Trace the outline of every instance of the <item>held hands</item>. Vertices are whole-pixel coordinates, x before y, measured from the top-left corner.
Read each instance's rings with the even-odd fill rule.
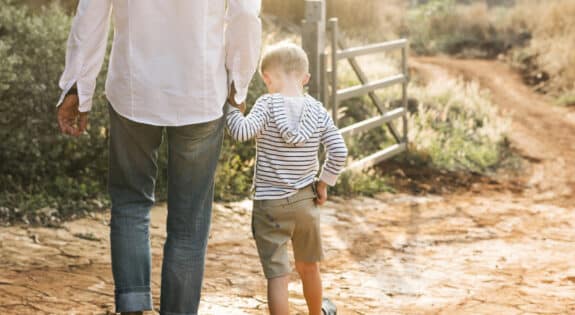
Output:
[[[228,97],[228,103],[234,107],[238,108],[242,114],[243,113],[244,113],[246,109],[245,101],[240,104],[237,104],[235,100],[236,90],[234,83],[233,81],[231,87]]]
[[[88,112],[79,112],[79,101],[78,96],[74,94],[70,94],[65,97],[61,105],[59,106],[57,114],[58,124],[60,129],[62,133],[76,137],[80,136],[86,129],[88,124]]]
[[[316,187],[317,198],[314,200],[316,205],[323,205],[327,200],[328,195],[327,192],[327,184],[324,182],[320,180],[315,183]]]

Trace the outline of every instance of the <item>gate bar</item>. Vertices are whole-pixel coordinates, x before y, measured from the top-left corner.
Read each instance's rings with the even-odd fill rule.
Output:
[[[346,49],[338,52],[338,59],[344,59],[370,54],[383,52],[385,51],[404,47],[407,43],[407,39],[400,39],[392,41],[359,47]]]
[[[348,62],[357,76],[361,84],[367,84],[369,81],[367,77],[359,65],[357,61],[354,57],[347,58]],[[368,94],[371,100],[376,106],[379,110],[382,115],[386,113],[385,106],[381,100],[373,90]],[[391,121],[386,123],[390,132],[394,138],[397,143],[399,143],[402,141],[402,137],[395,127]],[[345,50],[346,48],[341,38],[337,41],[340,49]]]

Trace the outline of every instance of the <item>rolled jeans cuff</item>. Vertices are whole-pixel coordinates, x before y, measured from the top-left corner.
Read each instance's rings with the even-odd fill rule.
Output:
[[[152,297],[150,292],[129,292],[127,293],[118,293],[115,295],[116,309],[116,313],[127,312],[133,312],[151,310],[153,309]]]
[[[160,315],[197,315],[197,313],[180,313],[166,312],[162,311],[161,310]]]

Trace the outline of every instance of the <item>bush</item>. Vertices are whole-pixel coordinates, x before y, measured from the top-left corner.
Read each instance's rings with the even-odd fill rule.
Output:
[[[468,57],[484,57],[491,58],[510,51],[511,63],[521,71],[527,83],[535,86],[536,90],[557,97],[559,103],[565,103],[565,99],[575,91],[575,18],[575,1],[565,0],[542,1],[536,0],[520,0],[512,7],[488,7],[484,3],[464,4],[454,0],[433,0],[421,5],[410,9],[404,32],[409,35],[412,47],[418,54],[429,54],[444,53]]]
[[[562,95],[558,98],[557,103],[562,106],[575,106],[575,91],[571,92],[569,92]]]
[[[499,116],[497,108],[492,102],[488,91],[481,89],[477,82],[466,82],[461,79],[446,79],[422,85],[413,80],[409,86],[408,126],[410,146],[409,159],[413,161],[419,161],[419,166],[453,171],[476,172],[485,174],[500,166],[505,149],[506,133],[509,127],[509,121]],[[395,142],[385,126],[364,133],[348,142],[350,154],[353,159],[361,158]],[[367,97],[350,99],[342,104],[345,115],[341,120],[343,127],[378,114],[376,108]],[[367,74],[382,78],[390,74],[399,72],[397,60],[373,56],[358,60],[360,64],[371,71]],[[380,98],[391,108],[401,103],[401,86],[396,86],[376,91]],[[340,81],[347,82],[344,86],[358,84],[351,69],[342,67]],[[397,121],[396,128],[400,130],[401,124]]]
[[[523,24],[533,34],[533,38],[528,46],[520,52],[528,55],[531,59],[536,72],[544,71],[549,77],[548,87],[544,89],[563,98],[570,94],[575,94],[575,18],[575,2],[571,0],[556,0],[543,2],[531,0],[523,0],[510,14],[516,24]]]
[[[509,127],[509,120],[499,117],[496,106],[491,103],[489,92],[480,89],[479,84],[475,82],[467,83],[460,80],[450,80],[439,83],[432,83],[422,88],[412,88],[412,96],[422,100],[417,114],[409,117],[410,140],[414,151],[429,156],[434,166],[442,169],[471,171],[481,173],[485,173],[495,168],[501,160],[503,145],[506,141],[505,134]]]
[[[394,192],[393,188],[388,183],[387,178],[375,169],[371,169],[361,172],[350,172],[352,171],[345,172],[341,175],[336,186],[330,188],[330,194],[332,193],[336,195],[347,197],[351,197],[360,195],[372,197],[377,193],[384,192]]]
[[[102,175],[106,167],[106,138],[105,127],[106,115],[104,106],[100,106],[91,115],[91,127],[87,134],[77,139],[70,139],[61,135],[58,130],[55,114],[55,104],[59,94],[57,82],[63,68],[64,54],[64,45],[71,20],[58,6],[53,5],[42,10],[41,14],[32,14],[26,7],[20,6],[9,0],[0,0],[0,82],[1,116],[0,140],[0,201],[5,206],[27,210],[48,207],[59,208],[63,216],[78,210],[86,210],[94,206],[85,201],[99,198],[104,190]],[[103,99],[100,90],[96,103],[102,103]]]
[[[414,50],[420,54],[428,54],[445,53],[455,55],[461,55],[469,57],[483,57],[492,58],[506,51],[514,45],[522,44],[522,40],[527,39],[524,34],[524,29],[510,28],[504,28],[501,20],[505,17],[505,9],[489,9],[485,3],[478,3],[466,5],[459,4],[454,0],[432,0],[423,5],[412,8],[408,13],[407,26],[407,32]]]
[[[98,86],[95,96],[95,105],[90,114],[90,125],[85,135],[78,138],[63,136],[58,130],[55,105],[60,93],[57,82],[63,70],[65,51],[65,43],[72,19],[58,5],[51,5],[33,12],[25,6],[18,5],[13,0],[0,0],[0,107],[2,114],[0,118],[0,206],[13,210],[11,219],[19,219],[40,208],[56,208],[60,217],[63,217],[108,206],[106,191],[108,150],[107,145],[108,115],[103,88],[107,62],[98,80]],[[222,154],[222,162],[217,174],[216,198],[230,199],[247,196],[251,181],[250,166],[253,162],[253,143],[236,144],[226,141]],[[160,154],[157,199],[164,200],[166,191],[166,152],[164,143]],[[255,79],[247,102],[252,102],[262,90],[263,84]]]
[[[396,32],[404,23],[404,13],[407,6],[407,1],[403,0],[388,0],[384,1],[378,0],[326,0],[326,5],[327,17],[337,17],[343,30],[348,34],[355,39],[364,40],[380,40],[397,36]],[[280,17],[285,20],[295,24],[300,24],[304,16],[305,4],[304,0],[293,1],[277,0],[262,0],[263,14],[268,14]]]

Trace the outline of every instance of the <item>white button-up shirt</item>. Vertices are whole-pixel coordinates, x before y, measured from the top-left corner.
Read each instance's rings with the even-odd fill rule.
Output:
[[[114,38],[106,85],[106,95],[115,110],[121,115],[133,121],[160,126],[178,126],[210,121],[222,117],[222,109],[227,97],[229,84],[233,81],[237,90],[236,101],[241,102],[245,99],[249,83],[257,67],[261,43],[261,23],[259,17],[261,0],[80,0],[67,44],[66,66],[59,85],[64,91],[58,105],[62,102],[64,95],[73,85],[77,85],[81,113],[91,110],[96,81],[105,56],[110,20],[113,16]]]

